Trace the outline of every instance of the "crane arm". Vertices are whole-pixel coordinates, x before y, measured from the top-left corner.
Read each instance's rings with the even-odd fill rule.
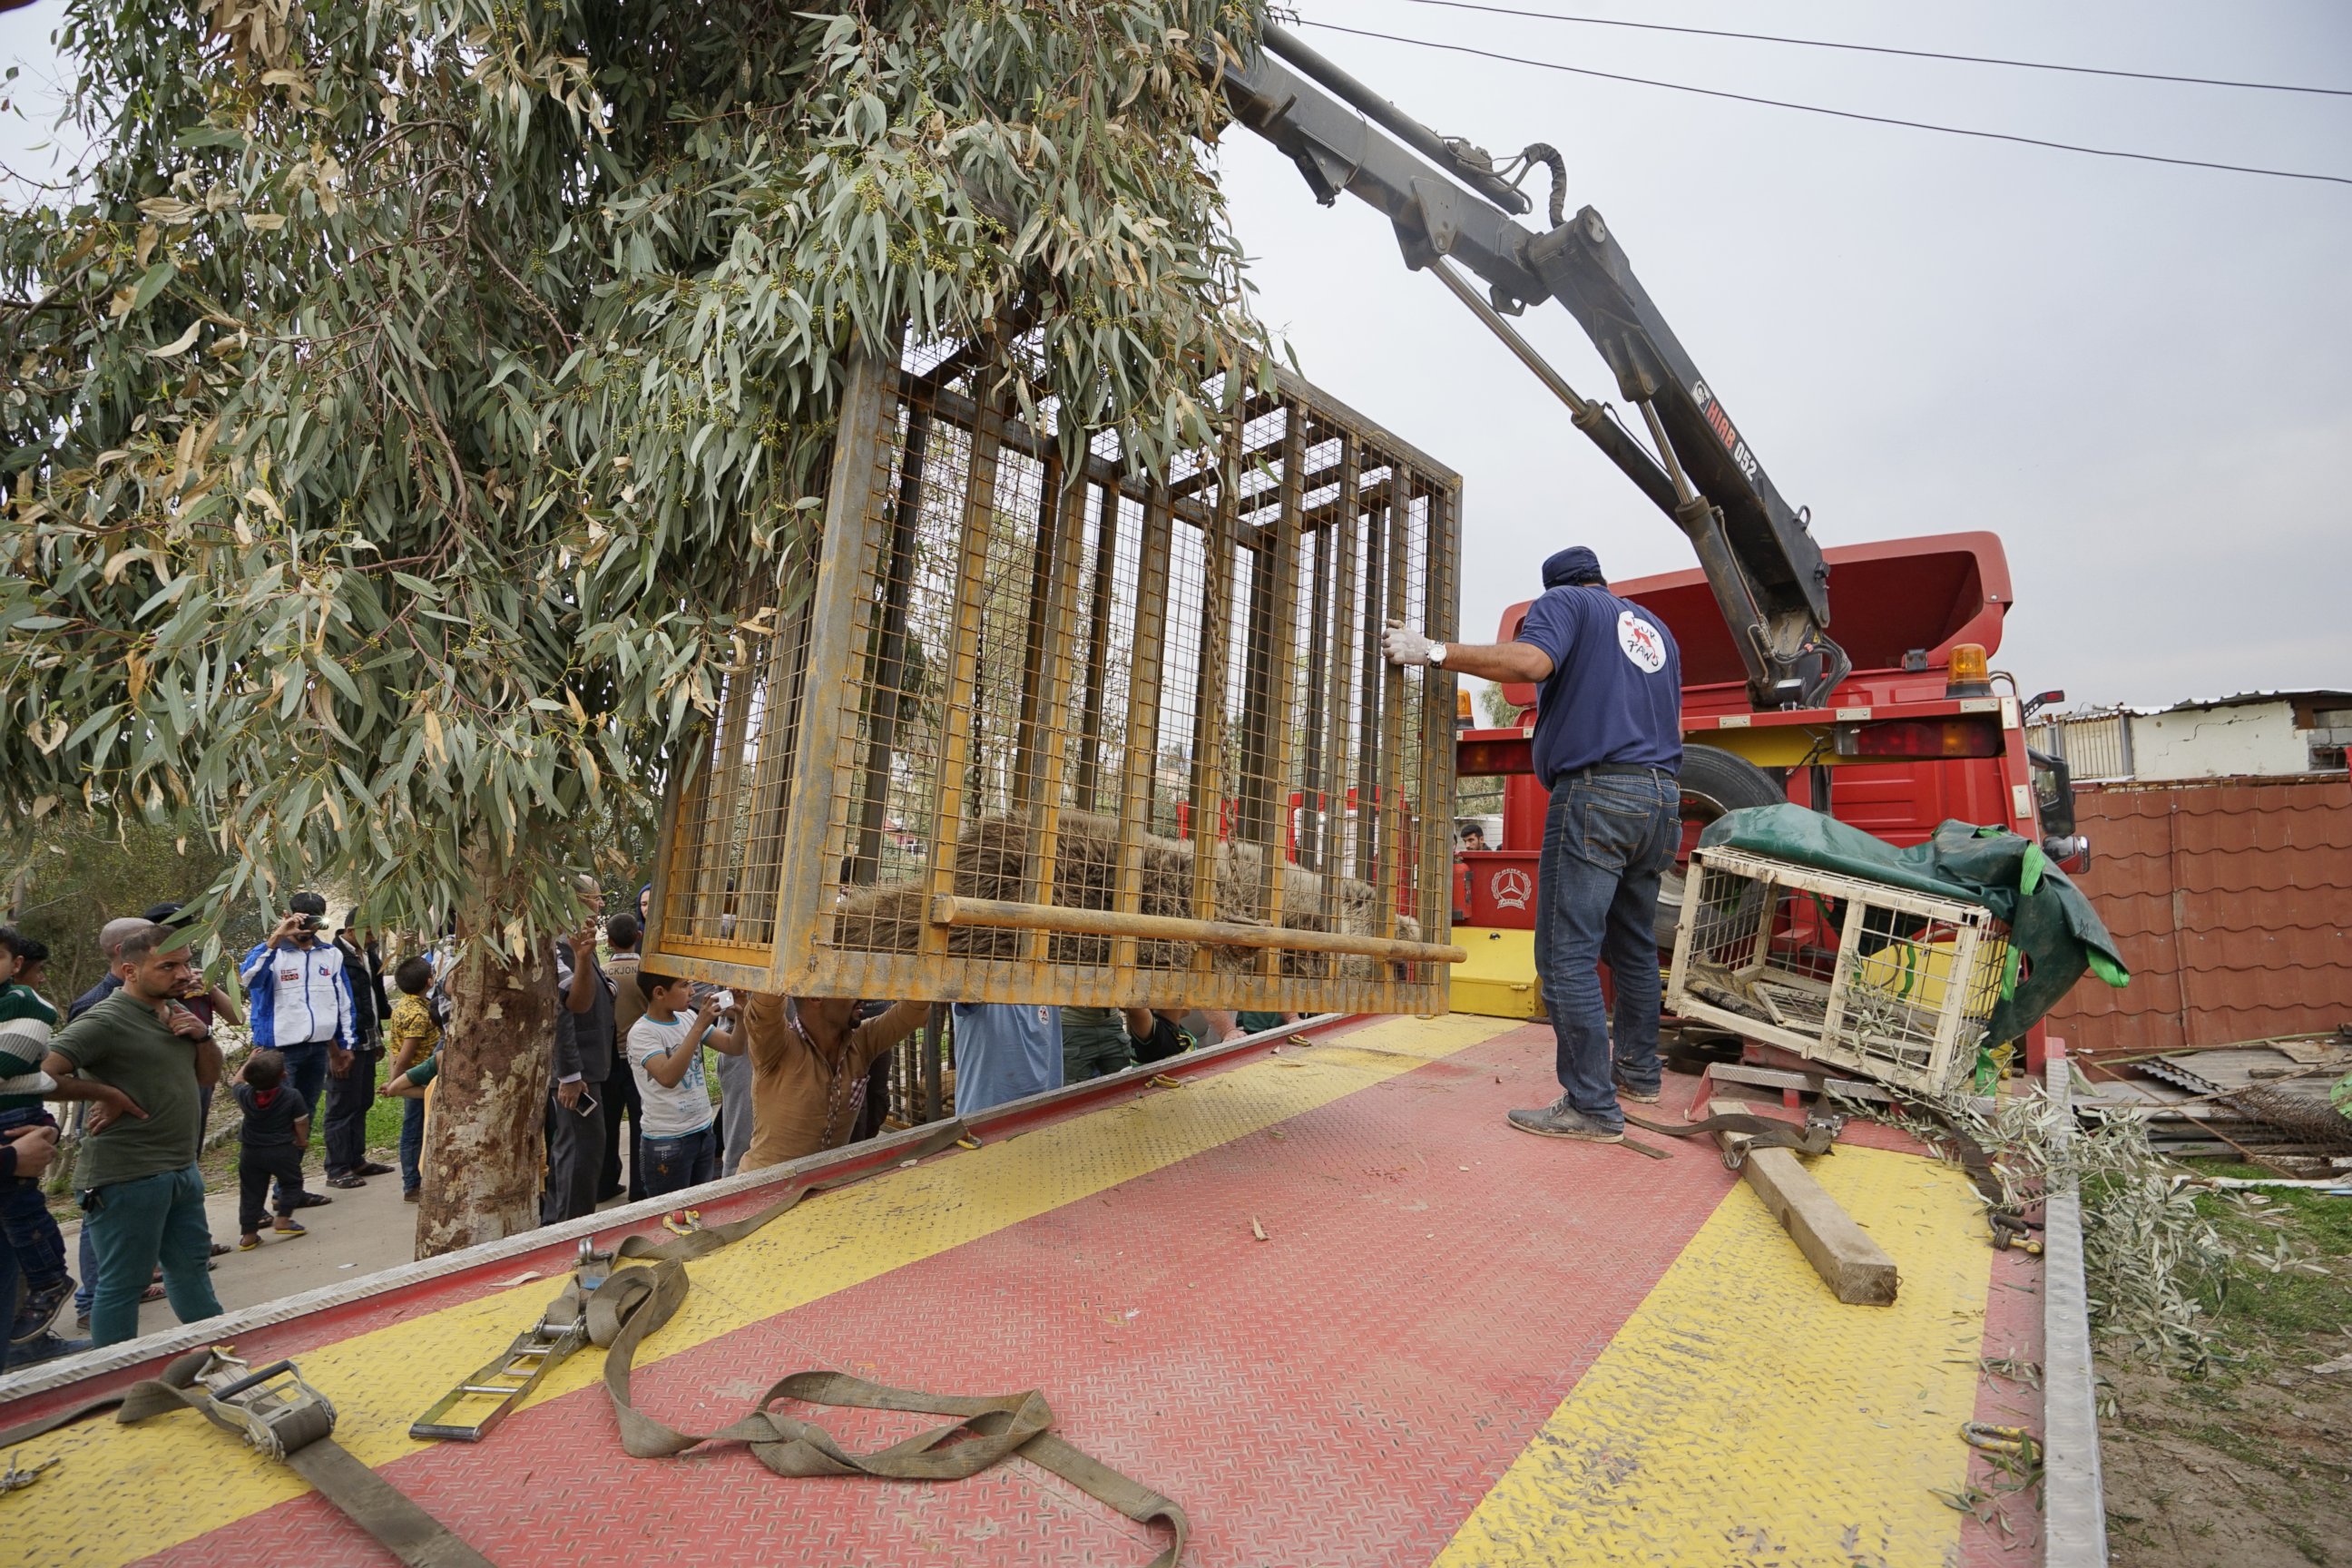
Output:
[[[1802,516],[1789,507],[1637,279],[1623,250],[1597,211],[1588,206],[1563,222],[1555,184],[1551,228],[1538,233],[1514,220],[1532,205],[1482,149],[1435,134],[1281,27],[1269,26],[1256,58],[1223,64],[1220,83],[1234,119],[1288,155],[1325,205],[1345,191],[1390,218],[1408,267],[1433,271],[1569,404],[1573,423],[1689,537],[1745,661],[1752,702],[1760,709],[1820,706],[1851,666],[1829,635],[1828,569]],[[1643,448],[1597,405],[1580,397],[1503,319],[1553,298],[1565,306],[1596,345],[1627,401],[1641,408],[1663,463]],[[1486,284],[1490,300],[1480,300],[1449,264],[1464,267]]]

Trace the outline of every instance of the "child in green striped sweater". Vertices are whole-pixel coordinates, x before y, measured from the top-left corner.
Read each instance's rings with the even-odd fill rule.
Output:
[[[8,1337],[9,1346],[26,1345],[44,1337],[72,1289],[61,1232],[48,1211],[38,1175],[21,1170],[34,1162],[20,1156],[14,1144],[26,1137],[53,1143],[56,1124],[41,1098],[56,1085],[41,1069],[58,1010],[33,988],[49,954],[46,944],[0,925],[0,1250],[1,1301],[14,1302],[16,1278],[20,1272],[26,1289],[21,1309],[14,1313]]]

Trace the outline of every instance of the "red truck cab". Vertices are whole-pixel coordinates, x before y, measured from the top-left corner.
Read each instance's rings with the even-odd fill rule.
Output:
[[[2033,706],[2010,677],[1990,669],[2013,596],[2005,553],[1997,534],[1979,531],[1829,548],[1835,635],[1854,668],[1822,707],[1759,713],[1751,708],[1742,662],[1703,574],[1695,569],[1612,584],[1612,591],[1640,605],[1672,632],[1682,656],[1685,851],[1705,824],[1727,810],[1783,798],[1813,806],[1899,846],[1923,841],[1947,818],[2005,826],[2042,841],[2056,861],[2078,865],[2086,847],[2074,836],[2070,784],[2062,765],[2028,754],[2025,724]],[[1507,682],[1502,691],[1518,710],[1519,725],[1457,733],[1457,775],[1505,777],[1502,842],[1457,858],[1456,912],[1474,953],[1485,930],[1529,931],[1547,796],[1528,761],[1537,688]],[[1512,605],[1502,615],[1498,640],[1516,637],[1531,601]]]

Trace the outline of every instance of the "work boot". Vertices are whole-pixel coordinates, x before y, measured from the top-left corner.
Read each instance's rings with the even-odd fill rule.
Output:
[[[1597,1142],[1615,1142],[1623,1141],[1622,1127],[1608,1125],[1574,1109],[1565,1094],[1550,1105],[1540,1109],[1514,1110],[1508,1112],[1508,1122],[1517,1129],[1538,1135]]]
[[[1621,1075],[1613,1075],[1613,1086],[1619,1098],[1646,1104],[1659,1103],[1662,1097],[1661,1089],[1656,1087],[1645,1089],[1637,1087]]]

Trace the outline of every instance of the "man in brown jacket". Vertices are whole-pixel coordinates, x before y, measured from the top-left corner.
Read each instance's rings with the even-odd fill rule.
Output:
[[[929,1013],[928,1002],[900,1002],[877,1017],[856,1023],[856,1001],[845,998],[792,998],[752,993],[743,1000],[742,1025],[753,1073],[753,1132],[742,1169],[763,1168],[840,1146],[852,1139],[866,1090],[866,1076],[873,1062],[923,1026]]]

